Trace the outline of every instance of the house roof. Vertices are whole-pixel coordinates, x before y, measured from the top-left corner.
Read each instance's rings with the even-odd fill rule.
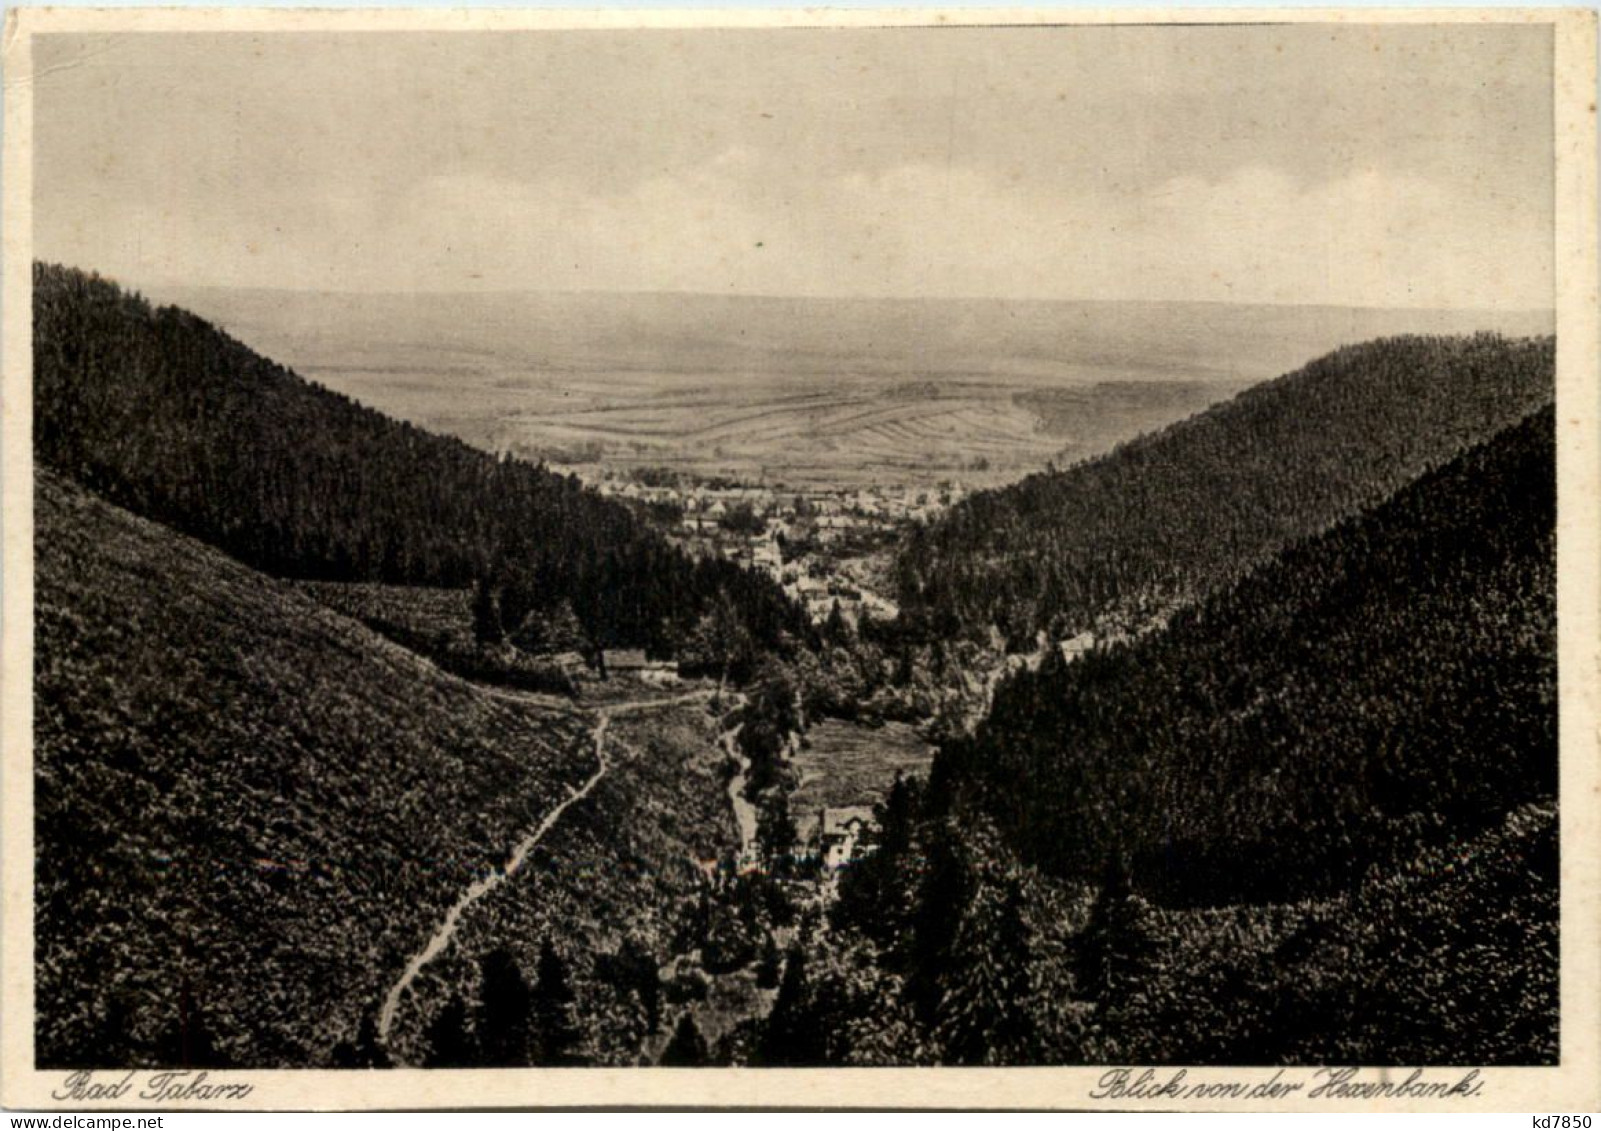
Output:
[[[606,661],[609,668],[638,668],[647,666],[648,662],[645,653],[642,649],[614,649],[606,653]]]
[[[1060,641],[1059,647],[1064,656],[1070,659],[1091,650],[1096,642],[1093,632],[1082,632],[1075,636],[1065,640]]]
[[[821,815],[821,831],[824,836],[848,834],[850,824],[869,825],[873,824],[873,809],[869,806],[850,806],[848,807],[824,808]]]

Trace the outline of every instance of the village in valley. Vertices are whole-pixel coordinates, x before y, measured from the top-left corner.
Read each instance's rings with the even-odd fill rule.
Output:
[[[721,558],[769,575],[818,627],[843,622],[855,636],[868,621],[885,625],[900,615],[889,565],[909,527],[931,521],[969,495],[969,488],[956,480],[848,485],[775,481],[660,466],[589,462],[552,469],[579,478],[602,495],[627,504],[654,523],[675,544],[693,556]],[[874,850],[878,832],[874,815],[893,773],[924,773],[933,752],[924,718],[915,721],[811,720],[813,725],[787,736],[778,759],[785,768],[788,834],[777,844],[757,835],[757,814],[776,799],[772,793],[745,795],[748,761],[729,787],[736,811],[742,810],[742,849],[731,859],[698,861],[704,872],[724,879],[757,871],[816,885],[815,897],[827,902],[842,872]],[[642,648],[606,650],[602,679],[621,680],[610,692],[601,691],[591,659],[569,653],[565,670],[592,694],[619,694],[624,687],[686,687],[676,659],[651,659]],[[997,643],[992,653],[974,654],[960,684],[972,702],[987,702],[991,685],[1010,673],[1037,669],[1049,643],[1043,632],[1034,649],[1012,655]],[[1110,624],[1054,642],[1065,661],[1071,662],[1102,644],[1129,638],[1124,628]],[[731,746],[730,767],[744,761]]]
[[[587,482],[603,495],[634,505],[660,524],[670,539],[694,555],[716,555],[768,574],[820,625],[836,610],[854,628],[865,617],[890,621],[899,614],[884,569],[901,532],[911,523],[929,521],[966,496],[966,487],[950,479],[927,485],[903,484],[848,487],[752,483],[733,478],[707,477],[663,467],[606,468],[599,471],[586,467]]]
[[[892,622],[899,612],[888,567],[899,541],[911,524],[929,521],[968,495],[960,482],[866,484],[857,486],[759,481],[662,467],[589,464],[574,471],[600,494],[632,506],[656,524],[672,542],[694,556],[716,556],[769,575],[817,626],[840,620],[857,633],[865,621]],[[826,903],[842,871],[873,850],[876,836],[874,804],[883,800],[883,768],[858,779],[861,766],[882,763],[917,773],[933,753],[918,728],[904,723],[864,727],[820,720],[807,737],[789,735],[781,756],[794,790],[786,808],[792,820],[785,844],[758,843],[757,812],[773,801],[770,796],[754,805],[744,799],[745,772],[730,787],[736,810],[744,809],[742,848],[734,861],[701,861],[710,874],[779,873],[810,885]],[[609,651],[606,668],[624,681],[679,684],[672,661],[650,661],[641,650]],[[577,675],[587,683],[592,675],[585,667]]]

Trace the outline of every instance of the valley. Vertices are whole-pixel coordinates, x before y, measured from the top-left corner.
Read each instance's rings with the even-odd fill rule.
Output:
[[[7,22],[8,305],[0,435],[6,607],[0,1105],[83,1125],[82,1102],[313,1113],[639,1111],[1007,1111],[1399,1109],[1577,1110],[1596,1097],[1594,868],[1596,542],[1592,175],[1585,162],[1595,21],[1568,10],[1350,14],[862,12],[72,12],[42,7]]]
[[[40,1064],[481,1068],[506,1066],[1056,1064],[1178,1057],[1359,1062],[1409,1056],[1539,1064],[1554,1056],[1554,468],[1550,337],[1409,333],[1350,343],[1259,375],[1279,352],[1396,318],[1435,331],[1476,316],[1081,304],[885,304],[649,299],[210,296],[205,315],[150,305],[92,276],[43,264],[36,270],[38,1042]],[[1397,979],[1477,1001],[1469,1027],[1431,1005],[1384,1029],[1342,1010],[1341,995]],[[298,358],[291,370],[216,328],[254,318]],[[1251,963],[1304,974],[1293,1010]],[[1409,901],[1458,912],[1423,939]],[[228,982],[241,963],[261,972],[261,994]]]
[[[663,465],[704,478],[724,476],[755,484],[853,489],[872,484],[927,486],[945,478],[973,488],[1002,485],[1046,464],[1076,462],[1188,416],[1341,345],[1397,333],[1551,332],[1546,312],[1397,310],[1192,303],[772,298],[686,294],[498,292],[405,295],[168,288],[149,297],[188,308],[296,372],[403,420],[595,479],[610,471]]]

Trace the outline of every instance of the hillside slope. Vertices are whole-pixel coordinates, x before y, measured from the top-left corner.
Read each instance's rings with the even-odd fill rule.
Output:
[[[986,632],[993,624],[1014,648],[1029,648],[1039,630],[1060,639],[1088,629],[1110,634],[1144,622],[1237,576],[1285,546],[1383,499],[1423,472],[1548,403],[1554,390],[1554,341],[1480,335],[1469,338],[1400,337],[1344,348],[1163,431],[1140,438],[1097,460],[1029,477],[1013,486],[973,496],[905,544],[897,562],[904,610],[944,631]]]
[[[989,812],[1028,859],[1057,874],[1093,879],[1111,855],[1129,861],[1141,886],[1172,902],[1203,903],[1283,899],[1346,884],[1419,845],[1482,829],[1518,804],[1553,798],[1556,790],[1555,499],[1554,420],[1549,407],[1414,483],[1380,507],[1295,546],[1230,589],[1177,615],[1163,631],[1068,662],[1048,658],[1037,673],[1023,672],[998,689],[990,717],[972,740],[952,742],[940,755],[935,770]]]
[[[1558,812],[1551,800],[1520,805],[1480,832],[1417,850],[1345,891],[1283,903],[1241,903],[1200,909],[1153,906],[1135,890],[1046,876],[987,834],[984,820],[917,819],[918,798],[902,791],[896,834],[865,867],[846,873],[824,949],[807,956],[808,989],[793,1002],[787,1035],[808,1037],[785,1061],[812,1064],[888,1065],[898,1063],[1236,1065],[1554,1065],[1560,1058]]]
[[[509,843],[595,767],[588,726],[583,717],[463,683],[294,591],[189,538],[130,515],[41,469],[36,489],[36,808],[37,1054],[40,1067],[199,1064],[284,1066],[326,1063],[332,1046],[351,1038],[458,890],[501,861]]]
[[[927,783],[899,782],[879,810],[878,850],[843,876],[826,952],[809,958],[806,984],[777,1004],[757,1043],[788,1063],[1127,1064],[1551,1064],[1559,1057],[1559,890],[1554,525],[1554,413],[1547,407],[1411,484],[1380,506],[1301,542],[1152,633],[1068,660],[1060,650],[1003,684],[976,735],[944,744]],[[864,998],[900,1008],[856,1009]]]
[[[1262,916],[1249,908],[1167,912],[1152,917],[1153,966],[1165,967],[1164,976],[1145,980],[1146,992],[1109,1005],[1099,1029],[1117,1038],[1117,1052],[1130,1061],[1158,1063],[1443,1064],[1555,1064],[1559,1062],[1559,854],[1556,804],[1544,801],[1518,807],[1481,834],[1422,852],[1398,868],[1372,874],[1354,891]]]
[[[715,559],[690,562],[626,508],[600,498],[572,479],[406,425],[302,379],[183,310],[153,306],[105,281],[65,267],[34,265],[34,398],[36,459],[132,511],[216,545],[247,564],[278,576],[460,587],[479,579],[495,585],[511,631],[527,613],[570,604],[594,644],[646,645],[671,654],[713,605],[736,610],[752,637],[763,646],[805,633],[805,619],[770,579]]]

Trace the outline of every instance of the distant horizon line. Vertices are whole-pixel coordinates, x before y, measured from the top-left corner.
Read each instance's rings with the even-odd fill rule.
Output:
[[[506,297],[534,295],[556,297],[619,297],[740,299],[757,301],[872,302],[912,303],[933,302],[1031,304],[1040,305],[1098,304],[1105,305],[1176,305],[1397,312],[1533,314],[1555,314],[1556,306],[1416,305],[1355,304],[1330,301],[1295,301],[1254,299],[1091,297],[1060,297],[973,295],[778,294],[762,292],[577,288],[489,288],[393,290],[301,287],[254,284],[237,285],[204,283],[138,282],[91,268],[76,268],[91,272],[124,288],[140,291],[159,290],[233,292],[256,292],[286,295],[327,295],[380,298],[401,298],[425,296],[465,296]]]

